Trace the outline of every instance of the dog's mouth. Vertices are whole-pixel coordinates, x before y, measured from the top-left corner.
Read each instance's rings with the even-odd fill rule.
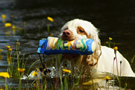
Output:
[[[61,38],[63,40],[70,41],[75,40],[75,38],[72,31],[70,30],[65,30],[62,35]],[[80,56],[76,54],[63,54],[63,57],[67,59],[71,60],[78,57]]]
[[[76,40],[74,38],[70,37],[69,37],[62,35],[61,38],[62,40],[69,41]]]

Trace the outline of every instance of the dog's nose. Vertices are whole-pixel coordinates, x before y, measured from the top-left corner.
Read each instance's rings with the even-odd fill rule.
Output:
[[[65,30],[63,33],[63,35],[67,36],[71,36],[71,31],[69,30]]]

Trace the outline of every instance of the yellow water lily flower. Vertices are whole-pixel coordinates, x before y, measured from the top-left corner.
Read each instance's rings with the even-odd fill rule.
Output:
[[[11,27],[13,25],[10,23],[5,23],[5,27]]]
[[[7,46],[7,49],[11,48],[9,47],[11,46]]]
[[[0,52],[4,51],[2,50],[4,49],[0,49]]]
[[[5,90],[2,88],[0,88],[0,90]]]
[[[9,48],[8,51],[12,51],[12,48]]]
[[[25,70],[25,68],[18,68],[17,70],[20,72],[24,72]]]
[[[12,30],[16,30],[14,29],[16,28],[14,24],[12,27]]]
[[[116,46],[112,49],[117,50],[118,50],[118,47]]]
[[[67,73],[71,73],[71,70],[66,69],[62,69],[62,71]]]
[[[4,77],[5,78],[10,78],[10,76],[8,72],[0,72],[0,76]]]
[[[32,74],[34,76],[36,76],[38,74],[35,70]]]
[[[6,19],[6,15],[4,14],[1,15],[2,19]]]
[[[48,20],[52,22],[54,22],[54,19],[51,17],[47,17]]]
[[[7,46],[7,50],[9,51],[13,51],[12,50],[11,46]]]
[[[109,80],[112,79],[108,76],[104,77],[107,79],[105,80]]]
[[[109,36],[109,40],[112,40],[111,36],[110,38]]]

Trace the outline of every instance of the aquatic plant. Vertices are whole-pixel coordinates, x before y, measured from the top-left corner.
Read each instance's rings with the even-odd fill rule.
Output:
[[[18,70],[17,68],[18,72],[22,73],[23,72],[25,71],[25,68],[18,68]]]
[[[15,25],[12,25],[12,30],[14,36],[16,32],[16,28]]]
[[[117,74],[118,75],[119,75],[118,68],[118,63],[117,56],[116,51],[117,53],[118,47],[116,46],[112,49],[114,49],[114,53],[115,55],[113,65],[114,67],[114,62],[116,61]],[[114,70],[113,71],[114,73]]]
[[[118,45],[119,45],[119,43],[113,42],[113,38],[112,37],[108,37],[108,41],[105,42],[106,45],[108,45],[108,47],[112,48],[113,46]]]
[[[10,78],[10,76],[8,72],[0,72],[0,76],[6,78]]]
[[[112,39],[113,38],[109,37],[108,46],[111,47],[111,43]]]
[[[63,72],[67,73],[71,73],[71,70],[67,69],[62,69]]]
[[[31,74],[34,76],[37,76],[38,73],[35,71]]]
[[[53,18],[48,16],[47,19],[52,22],[54,22],[54,19]]]
[[[5,23],[5,27],[11,27],[13,25],[10,23]]]
[[[2,19],[6,19],[6,15],[4,14],[1,15]]]
[[[115,54],[118,49],[118,47],[116,46],[113,48],[115,52]]]
[[[118,48],[116,45],[113,49],[114,49],[114,55],[115,53],[114,61],[116,61],[117,76],[116,75],[116,77],[119,84],[119,90],[121,90],[121,80],[118,76],[121,75],[121,68],[120,70],[120,74],[118,70],[118,66],[117,53],[116,55]],[[120,61],[120,66],[122,62],[123,61]],[[114,63],[113,64],[114,66]],[[113,70],[113,72],[114,72],[114,71]]]
[[[51,17],[47,17],[47,20],[51,22],[54,22],[54,19]],[[51,25],[47,24],[47,28],[48,34],[50,31],[50,26]]]
[[[2,24],[3,23],[7,22],[4,20],[6,19],[6,15],[4,14],[1,15],[2,20]]]
[[[0,49],[0,56],[1,54],[1,53],[3,50],[4,49]]]
[[[112,79],[108,76],[105,77],[107,82],[109,80]]]
[[[8,72],[0,72],[0,77],[3,77],[4,78],[5,90],[9,90],[8,87],[7,82],[7,78],[10,78],[10,76]]]

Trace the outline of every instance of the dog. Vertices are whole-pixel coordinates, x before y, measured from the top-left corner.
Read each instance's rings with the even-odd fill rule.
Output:
[[[135,73],[133,72],[129,63],[119,52],[119,51],[113,49],[106,46],[102,46],[98,35],[99,31],[91,22],[85,20],[79,19],[74,19],[70,21],[69,21],[61,28],[61,32],[60,37],[62,40],[67,40],[69,41],[77,39],[93,39],[95,41],[96,45],[96,49],[92,55],[78,55],[64,54],[63,57],[69,60],[70,60],[73,65],[73,67],[78,67],[85,66],[85,68],[89,67],[95,69],[96,69],[97,73],[98,71],[111,73],[115,75],[122,76],[135,77]]]

